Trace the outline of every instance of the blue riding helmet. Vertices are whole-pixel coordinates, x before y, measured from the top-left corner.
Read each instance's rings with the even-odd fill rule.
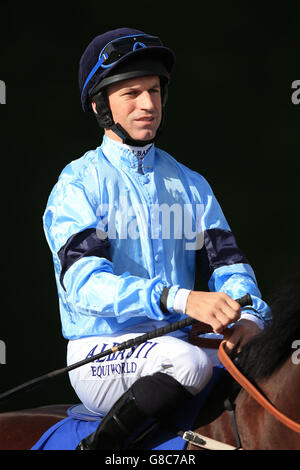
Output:
[[[152,75],[158,75],[168,81],[175,62],[175,56],[172,50],[164,46],[159,38],[145,33],[139,30],[128,28],[120,28],[105,33],[94,38],[90,44],[88,45],[81,58],[79,68],[79,85],[83,110],[87,112],[92,110],[91,105],[91,97],[99,91],[110,84],[122,80],[139,76]]]

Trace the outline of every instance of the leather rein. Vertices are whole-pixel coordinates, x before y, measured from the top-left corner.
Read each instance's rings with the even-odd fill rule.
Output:
[[[286,426],[296,432],[300,434],[300,424],[292,420],[279,411],[268,399],[264,397],[262,393],[240,372],[226,352],[225,349],[226,340],[221,340],[218,350],[218,356],[221,362],[230,374],[259,404],[270,413],[278,420]]]

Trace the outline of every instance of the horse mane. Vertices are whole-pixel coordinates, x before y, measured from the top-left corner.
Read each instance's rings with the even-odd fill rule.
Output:
[[[237,366],[249,380],[255,382],[260,379],[268,378],[276,369],[286,361],[293,351],[292,346],[293,340],[300,339],[300,270],[297,274],[280,283],[276,292],[270,298],[268,305],[270,306],[273,316],[271,323],[261,333],[256,336],[245,345],[237,360]]]

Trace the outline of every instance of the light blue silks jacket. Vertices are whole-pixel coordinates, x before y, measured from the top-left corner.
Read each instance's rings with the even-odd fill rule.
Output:
[[[67,165],[60,176],[50,195],[43,218],[44,229],[53,257],[60,309],[63,336],[69,340],[88,336],[112,334],[149,320],[166,320],[171,323],[185,317],[173,310],[174,298],[179,288],[194,289],[196,258],[210,291],[222,291],[236,299],[248,293],[252,295],[254,311],[248,311],[265,322],[271,319],[270,309],[261,298],[253,270],[237,246],[231,230],[209,185],[203,177],[177,161],[167,153],[152,145],[145,155],[141,164],[135,154],[128,148],[104,136],[102,145]],[[164,287],[170,287],[168,298],[168,313],[164,314],[160,307],[160,297]]]

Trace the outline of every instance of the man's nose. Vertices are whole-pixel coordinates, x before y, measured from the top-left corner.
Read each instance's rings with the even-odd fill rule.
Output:
[[[154,109],[154,102],[152,98],[152,96],[148,91],[144,91],[144,92],[140,94],[139,101],[139,105],[141,109],[145,109],[149,110]]]

